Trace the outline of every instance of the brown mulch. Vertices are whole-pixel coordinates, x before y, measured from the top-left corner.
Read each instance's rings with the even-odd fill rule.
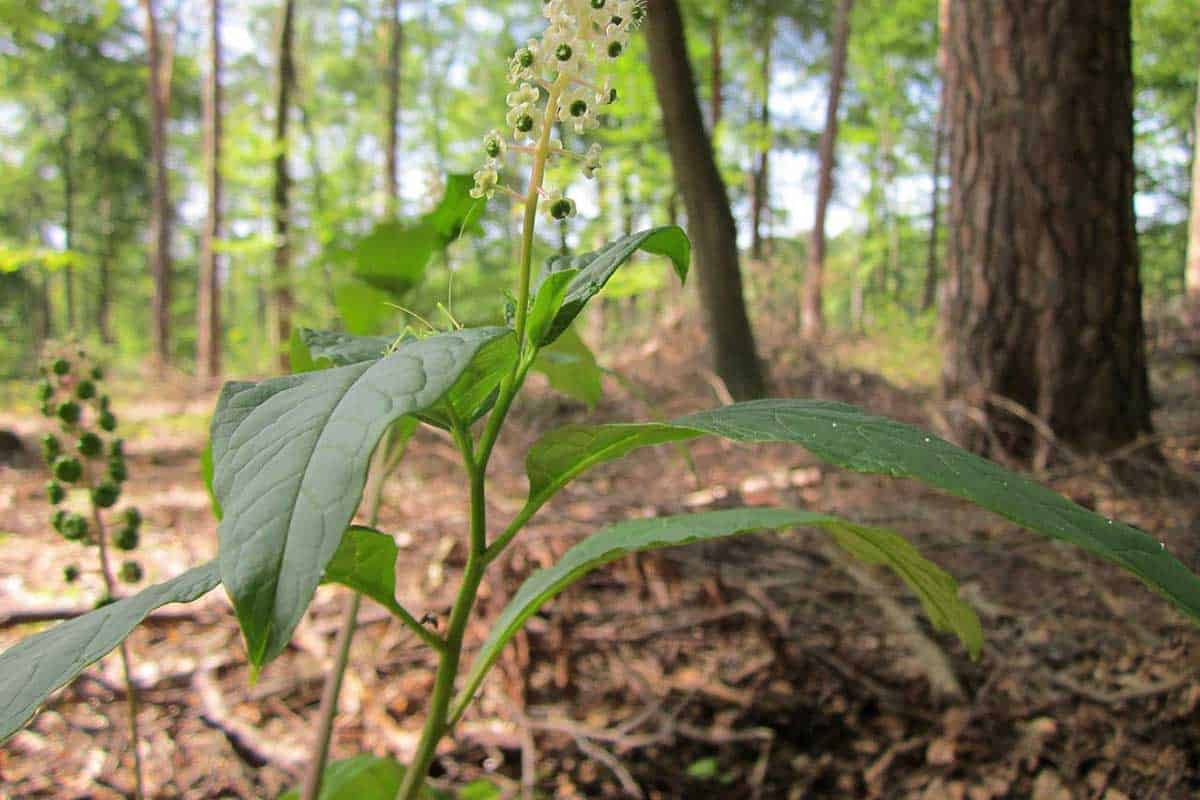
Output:
[[[446,786],[488,775],[515,796],[524,784],[542,797],[991,799],[1186,798],[1200,794],[1200,635],[1178,612],[1119,569],[914,484],[826,469],[801,449],[700,441],[690,447],[696,473],[668,446],[592,470],[541,513],[486,585],[470,640],[476,643],[523,575],[552,561],[582,534],[618,519],[743,504],[804,506],[899,530],[954,576],[982,618],[987,639],[981,659],[973,663],[955,640],[929,630],[915,601],[889,575],[875,574],[901,612],[916,620],[915,633],[901,631],[818,533],[754,537],[639,556],[599,571],[545,607],[508,651],[434,768]],[[130,639],[143,701],[140,719],[148,786],[156,797],[272,797],[297,782],[345,594],[324,587],[290,649],[251,686],[235,624],[219,591],[177,616],[151,621]],[[0,748],[0,797],[126,797],[132,788],[119,663],[111,656],[53,698],[27,729]],[[401,599],[413,613],[445,616],[462,561],[465,489],[448,440],[424,431],[387,491],[381,527],[399,537]],[[332,748],[335,758],[368,751],[405,758],[415,743],[434,662],[402,628],[366,602]],[[146,517],[141,557],[150,580],[159,580],[214,555],[215,529],[198,476],[202,437],[153,427],[130,446],[130,496]],[[100,592],[94,574],[68,592],[58,576],[64,564],[88,556],[49,532],[40,469],[0,467],[0,607],[86,604]],[[597,416],[615,420],[678,413],[713,404],[712,389],[679,342],[699,342],[699,331],[676,324],[657,338],[626,348],[613,366],[640,382],[654,407],[612,383]],[[1195,497],[1133,497],[1086,468],[1052,482],[1068,496],[1149,531],[1193,568],[1200,566],[1200,504]],[[779,395],[833,397],[927,426],[931,400],[866,373],[828,370],[817,359],[787,359],[781,346],[771,361]],[[535,384],[494,458],[491,517],[497,528],[523,501],[522,453],[540,432],[587,414]],[[1177,472],[1200,475],[1200,376],[1167,362],[1157,367],[1163,449]],[[919,644],[934,642],[963,692],[961,699],[935,698]],[[175,402],[129,412],[148,417],[206,406],[181,390]],[[0,423],[34,443],[38,429],[27,421],[0,417]],[[37,628],[0,628],[0,647]]]

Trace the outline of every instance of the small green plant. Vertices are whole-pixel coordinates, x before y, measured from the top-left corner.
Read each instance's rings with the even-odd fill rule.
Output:
[[[102,369],[92,363],[83,349],[60,345],[48,357],[42,369],[44,377],[35,390],[44,415],[56,422],[59,433],[45,433],[41,440],[42,455],[53,477],[45,485],[46,500],[53,508],[51,526],[67,540],[97,549],[97,568],[105,590],[96,607],[110,604],[117,596],[117,580],[138,584],[144,577],[140,563],[129,558],[117,568],[113,564],[112,546],[128,551],[136,548],[141,517],[137,508],[128,505],[119,513],[124,525],[112,536],[112,507],[118,502],[127,473],[120,439],[105,438],[115,430],[117,420],[109,409],[109,398],[101,393]],[[144,797],[141,762],[138,749],[137,694],[131,675],[128,649],[122,641],[120,651],[127,698],[136,797]],[[78,563],[66,564],[61,575],[65,583],[74,584],[86,573]]]
[[[353,589],[304,787],[290,796],[317,798],[439,797],[424,785],[439,742],[464,716],[503,648],[542,605],[595,568],[631,553],[759,531],[811,527],[827,533],[853,557],[893,569],[919,599],[933,626],[956,634],[974,657],[984,643],[978,617],[958,594],[955,580],[920,554],[900,533],[814,511],[783,508],[747,508],[622,521],[586,536],[553,566],[530,575],[499,615],[470,665],[463,664],[464,638],[486,573],[545,504],[585,470],[644,448],[716,435],[736,442],[775,442],[802,446],[817,457],[850,470],[922,481],[1055,539],[1078,545],[1131,571],[1191,617],[1200,621],[1200,579],[1145,533],[1081,508],[1054,492],[915,428],[838,403],[784,398],[739,403],[669,421],[568,425],[546,433],[525,453],[528,499],[503,525],[488,519],[487,474],[494,448],[531,369],[547,370],[554,386],[586,384],[589,397],[599,391],[598,366],[571,326],[610,279],[637,251],[668,257],[682,281],[689,268],[690,244],[682,229],[670,225],[627,235],[590,253],[554,256],[535,272],[533,254],[539,207],[557,222],[576,213],[572,200],[544,184],[550,159],[572,160],[588,178],[603,166],[598,146],[568,148],[554,134],[559,125],[580,136],[598,125],[598,115],[618,94],[596,68],[621,55],[645,12],[641,0],[547,0],[545,33],[518,49],[510,61],[507,129],[488,132],[470,194],[480,206],[499,191],[524,206],[514,293],[496,296],[496,324],[391,337],[299,330],[290,345],[294,374],[255,383],[229,382],[219,397],[204,462],[219,526],[218,559],[19,643],[0,656],[0,739],[25,724],[48,695],[120,643],[147,614],[165,603],[192,601],[222,584],[232,601],[255,675],[283,651],[321,583],[336,583]],[[447,431],[460,453],[469,499],[462,579],[445,625],[431,629],[397,600],[394,568],[399,551],[391,536],[374,528],[383,480],[397,466],[414,428],[423,424]],[[366,755],[325,765],[336,700],[361,595],[379,602],[436,655],[438,664],[421,737],[409,764]],[[410,229],[398,224],[388,235],[412,234],[422,269],[431,246],[467,226],[462,217],[448,224],[438,212]],[[411,285],[411,253],[402,252],[392,275],[377,261],[359,277],[375,289]],[[57,475],[84,467],[58,440],[42,443]],[[39,390],[50,414],[62,414],[54,378]],[[118,547],[137,546],[135,513],[113,540]],[[65,512],[54,524],[74,536],[96,535]],[[527,179],[513,188],[511,159],[530,160]],[[365,496],[368,526],[350,525]],[[692,767],[697,779],[716,774],[711,763]],[[112,459],[122,452],[114,440],[106,451]]]

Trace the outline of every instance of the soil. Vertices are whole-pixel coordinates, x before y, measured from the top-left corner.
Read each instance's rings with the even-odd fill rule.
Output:
[[[853,566],[816,531],[757,536],[640,556],[596,572],[543,608],[508,651],[434,766],[435,783],[456,787],[485,776],[510,796],[574,798],[906,798],[932,800],[1187,798],[1200,796],[1200,632],[1160,598],[1117,568],[915,484],[826,468],[800,448],[699,441],[689,448],[695,472],[677,450],[664,446],[594,470],[577,481],[538,516],[487,581],[468,641],[476,644],[524,575],[552,561],[581,535],[618,519],[747,504],[808,507],[899,530],[956,578],[985,625],[982,658],[972,662],[956,639],[931,631],[913,597],[890,575]],[[299,781],[346,592],[323,587],[289,650],[251,686],[237,627],[221,590],[141,626],[130,641],[141,698],[140,722],[147,787],[154,797],[273,797]],[[0,748],[0,797],[111,798],[131,795],[130,750],[119,660],[111,655],[53,697],[28,727]],[[214,556],[217,535],[198,468],[204,417],[215,399],[181,383],[122,413],[140,432],[129,444],[128,497],[146,517],[139,559],[153,582]],[[1194,365],[1167,354],[1154,363],[1160,445],[1177,476],[1172,495],[1136,495],[1112,479],[1102,462],[1058,464],[1046,482],[1079,502],[1144,529],[1194,569],[1200,567],[1200,378]],[[381,524],[400,543],[399,598],[417,616],[445,617],[462,563],[465,489],[449,440],[427,430],[417,435],[401,473],[387,485]],[[336,759],[368,751],[405,760],[415,745],[435,664],[406,630],[366,601],[331,750]],[[102,592],[94,570],[70,587],[59,577],[63,566],[94,557],[51,532],[38,465],[0,466],[0,616],[5,610],[89,606]],[[611,380],[596,417],[621,421],[712,406],[714,389],[690,359],[701,333],[676,321],[658,337],[625,348],[612,366],[642,387],[635,395]],[[781,346],[770,354],[776,395],[836,398],[927,427],[936,416],[931,392],[894,386],[876,374],[788,356]],[[589,414],[535,382],[493,458],[490,517],[503,521],[523,502],[523,451],[541,432]],[[41,420],[0,414],[0,427],[14,431],[34,453]],[[3,648],[47,623],[0,627]]]

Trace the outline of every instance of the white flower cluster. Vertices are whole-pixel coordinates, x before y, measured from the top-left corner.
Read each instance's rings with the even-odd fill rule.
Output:
[[[609,79],[598,82],[595,67],[619,57],[627,47],[630,35],[645,17],[645,0],[545,0],[542,11],[549,22],[540,39],[531,39],[515,52],[509,63],[508,78],[517,88],[507,95],[507,128],[512,132],[510,142],[501,131],[493,130],[483,139],[487,160],[476,174],[471,196],[491,198],[498,189],[519,197],[516,192],[500,183],[501,160],[510,149],[534,154],[536,158],[554,155],[572,158],[580,162],[582,173],[592,179],[600,166],[600,146],[594,143],[582,154],[565,149],[559,140],[550,137],[547,153],[536,152],[548,123],[558,121],[580,135],[599,126],[599,108],[614,102],[618,96]],[[549,213],[558,220],[574,214],[575,204],[557,192],[545,194]]]

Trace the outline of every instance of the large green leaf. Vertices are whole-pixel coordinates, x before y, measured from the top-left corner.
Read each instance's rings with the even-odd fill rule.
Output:
[[[570,426],[553,431],[534,444],[527,457],[532,503],[542,500],[588,467],[622,456],[638,447],[711,434],[742,442],[788,442],[801,445],[822,459],[854,471],[916,479],[973,502],[1036,532],[1077,545],[1128,569],[1194,619],[1200,621],[1200,579],[1144,532],[1081,508],[1055,492],[914,427],[866,413],[852,406],[831,402],[778,399],[740,403],[662,423],[638,425]]]
[[[488,342],[476,355],[453,386],[433,408],[418,415],[421,420],[447,430],[452,429],[454,418],[470,424],[488,412],[496,399],[497,389],[503,377],[510,373],[517,357],[515,335],[505,335]]]
[[[677,226],[663,226],[622,237],[596,251],[573,256],[556,256],[547,263],[546,272],[551,273],[567,270],[578,270],[568,285],[560,307],[541,339],[535,341],[539,346],[551,343],[566,329],[587,304],[603,287],[620,266],[627,262],[639,249],[647,253],[669,257],[681,281],[686,279],[690,261],[690,243],[684,231]]]
[[[394,321],[398,311],[391,304],[392,296],[361,281],[350,277],[346,277],[337,281],[334,291],[335,301],[339,315],[347,330],[353,334],[363,335],[376,332]]]
[[[970,607],[958,598],[955,579],[921,556],[906,540],[891,531],[855,525],[832,515],[789,509],[742,508],[651,519],[635,519],[609,526],[569,549],[555,566],[535,572],[522,585],[499,616],[473,664],[455,706],[456,713],[465,707],[506,643],[544,603],[594,569],[630,553],[697,542],[761,530],[808,526],[827,530],[851,555],[891,567],[919,597],[929,618],[938,628],[956,633],[974,657],[983,643],[978,618]]]
[[[480,350],[500,337],[512,335],[508,328],[481,328],[453,332],[404,343],[383,359],[269,380],[257,384],[233,383],[224,388],[212,424],[214,473],[213,487],[225,513],[218,530],[220,575],[233,601],[246,640],[250,661],[257,667],[273,659],[285,647],[358,505],[372,452],[386,429],[398,418],[431,410],[457,382]]]
[[[379,223],[350,249],[346,256],[352,265],[352,275],[373,287],[399,298],[421,282],[430,259],[444,241],[436,227],[426,219],[415,222],[387,221]]]
[[[306,372],[380,359],[394,343],[398,343],[395,337],[381,336],[361,336],[343,332],[321,331],[300,327],[293,330],[289,348],[292,373]]]
[[[219,582],[216,562],[209,562],[163,583],[151,586],[130,597],[123,599],[24,639],[0,655],[0,742],[20,729],[52,692],[68,683],[87,667],[119,645],[150,612],[169,603],[194,601],[214,588]]]
[[[325,768],[318,796],[319,800],[394,800],[406,772],[405,766],[391,758],[365,754],[329,763]],[[297,790],[291,790],[279,796],[278,800],[298,800],[301,793]],[[421,794],[422,800],[434,800],[438,795],[426,790]]]
[[[573,327],[569,327],[554,342],[539,350],[532,366],[533,369],[546,375],[552,388],[593,408],[601,397],[603,370],[597,362],[594,354]]]

